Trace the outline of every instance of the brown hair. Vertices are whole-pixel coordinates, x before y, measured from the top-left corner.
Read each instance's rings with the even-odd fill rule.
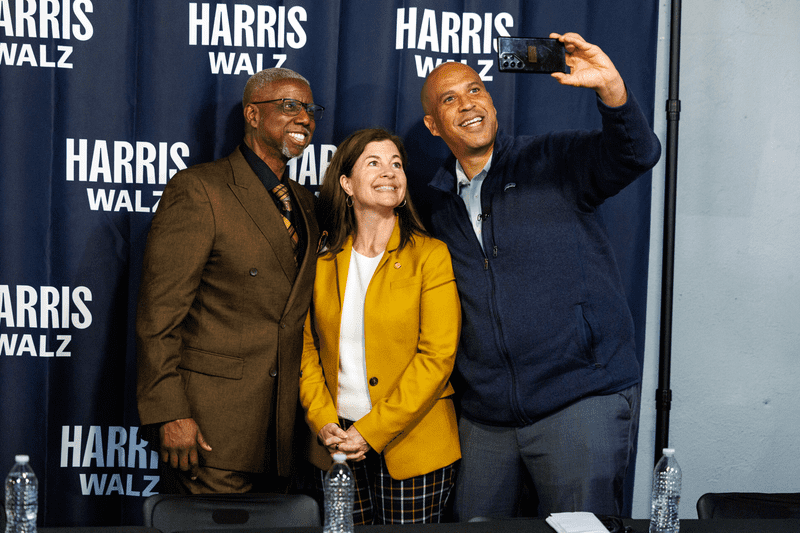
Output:
[[[326,171],[325,178],[320,188],[317,206],[317,216],[321,231],[327,232],[327,248],[322,254],[329,253],[334,255],[341,251],[348,236],[353,235],[357,232],[357,225],[353,209],[346,204],[347,196],[340,184],[340,175],[350,176],[356,162],[370,142],[391,140],[398,149],[404,170],[407,165],[407,155],[401,139],[383,128],[360,129],[347,137],[338,147]],[[400,250],[412,241],[414,235],[428,235],[413,205],[406,188],[405,205],[395,208],[400,228]]]

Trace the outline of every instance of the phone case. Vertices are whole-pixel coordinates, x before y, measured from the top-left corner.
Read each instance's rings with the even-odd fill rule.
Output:
[[[555,39],[546,38],[498,37],[498,68],[500,72],[548,73],[557,72],[569,73],[571,69],[566,65],[564,44]]]

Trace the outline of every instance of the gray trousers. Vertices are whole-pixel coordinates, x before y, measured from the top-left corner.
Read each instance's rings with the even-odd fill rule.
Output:
[[[463,522],[475,517],[517,517],[524,470],[530,474],[539,503],[538,516],[545,517],[554,512],[587,511],[604,515],[620,515],[622,511],[624,482],[628,466],[632,458],[638,427],[641,385],[636,385],[617,393],[585,398],[533,424],[523,427],[498,427],[479,424],[462,417],[458,424],[462,454],[454,496],[454,518]]]

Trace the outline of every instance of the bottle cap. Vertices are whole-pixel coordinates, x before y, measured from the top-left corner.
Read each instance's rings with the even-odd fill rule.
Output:
[[[342,463],[346,461],[346,454],[342,452],[338,452],[332,455],[332,457],[335,462],[338,462]]]
[[[674,455],[675,451],[675,449],[671,448],[664,448],[662,451],[663,455],[668,457],[672,457]]]
[[[29,456],[27,455],[16,455],[14,460],[18,463],[28,463],[29,461]]]

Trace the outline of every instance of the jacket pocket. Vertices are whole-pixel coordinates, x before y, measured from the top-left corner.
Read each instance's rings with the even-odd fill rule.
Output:
[[[591,317],[582,304],[575,305],[575,317],[577,333],[577,339],[581,354],[588,363],[597,367],[601,366],[597,361],[593,350],[594,342]]]
[[[419,286],[421,290],[422,280],[421,276],[413,276],[415,277],[406,278],[393,281],[390,283],[390,287],[392,290],[401,289],[407,287]]]
[[[207,352],[195,349],[188,348],[183,351],[180,367],[187,370],[204,374],[228,379],[241,380],[243,375],[244,360],[239,357],[225,355]]]

